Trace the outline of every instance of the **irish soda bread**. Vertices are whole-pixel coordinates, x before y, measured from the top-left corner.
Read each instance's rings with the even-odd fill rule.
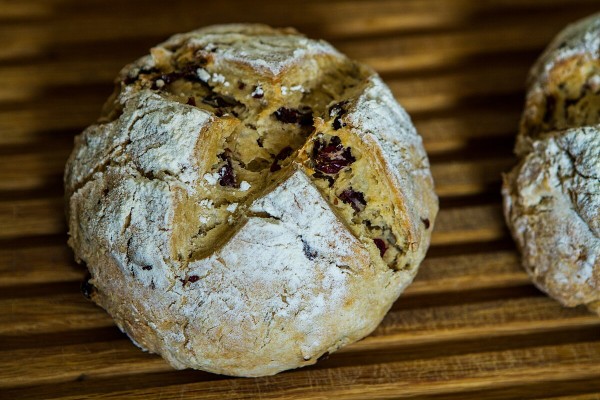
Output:
[[[308,39],[289,29],[280,30],[260,25],[227,25],[210,27],[172,37],[120,72],[114,93],[105,106],[101,119],[78,136],[66,169],[65,178],[71,248],[92,274],[85,291],[112,315],[119,327],[141,348],[161,355],[176,368],[190,367],[227,375],[260,376],[315,363],[319,358],[370,333],[413,278],[426,251],[437,210],[428,161],[419,135],[384,83],[372,70],[345,57],[325,42]]]
[[[503,191],[505,216],[522,255],[522,263],[536,284],[543,290],[567,306],[586,305],[594,311],[600,312],[600,56],[600,13],[567,27],[551,44],[532,69],[526,103],[516,147],[520,162],[504,179]]]

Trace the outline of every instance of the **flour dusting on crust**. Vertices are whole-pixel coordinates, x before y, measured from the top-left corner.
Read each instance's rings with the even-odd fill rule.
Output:
[[[600,13],[567,26],[550,44],[531,70],[527,99],[515,150],[520,159],[519,164],[504,177],[503,192],[505,217],[521,252],[523,265],[537,286],[566,306],[587,305],[592,311],[600,312],[600,124]]]
[[[505,178],[504,197],[505,213],[514,236],[522,251],[523,263],[539,286],[566,305],[571,306],[590,303],[600,300],[600,231],[598,210],[600,203],[600,126],[572,129],[535,142],[533,151]]]

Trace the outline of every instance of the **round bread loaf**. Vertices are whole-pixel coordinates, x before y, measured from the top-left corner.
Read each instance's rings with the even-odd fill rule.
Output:
[[[529,88],[516,146],[520,162],[504,179],[503,192],[505,217],[522,255],[522,263],[536,285],[566,306],[586,305],[595,312],[600,312],[600,124],[600,25],[600,13],[567,27],[550,45],[534,66],[530,74]]]
[[[91,299],[110,313],[119,327],[141,348],[162,355],[174,368],[195,368],[228,375],[261,376],[315,363],[321,357],[370,334],[413,278],[428,246],[438,206],[423,144],[405,111],[397,103],[388,88],[372,70],[345,57],[323,41],[310,40],[290,29],[275,29],[261,25],[221,25],[174,36],[120,72],[114,93],[105,106],[100,120],[76,137],[74,150],[66,166],[65,178],[70,244],[78,260],[86,264],[91,276],[85,287]]]

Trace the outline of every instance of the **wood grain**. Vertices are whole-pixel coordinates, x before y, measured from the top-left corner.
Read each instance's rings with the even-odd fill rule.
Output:
[[[158,389],[123,390],[110,393],[102,393],[87,397],[95,399],[147,398],[156,395],[166,398],[194,399],[198,398],[219,399],[233,395],[241,399],[253,399],[258,392],[262,398],[287,398],[292,399],[323,398],[323,393],[336,398],[360,399],[365,398],[393,398],[399,393],[411,396],[475,390],[483,388],[498,387],[520,384],[530,381],[544,381],[550,383],[558,377],[575,379],[600,377],[600,365],[595,361],[600,354],[600,345],[592,342],[581,343],[487,352],[476,354],[455,355],[424,360],[412,360],[333,368],[309,369],[268,378],[252,379],[228,379],[162,387]],[[140,373],[159,368],[158,364],[148,362]],[[96,374],[108,374],[112,371],[108,367],[92,372]],[[64,399],[77,399],[78,395],[60,397]],[[112,348],[115,353],[120,349]],[[122,360],[128,360],[120,354]]]
[[[513,398],[598,399],[600,391],[600,319],[583,308],[565,309],[535,288],[524,271],[503,220],[499,192],[501,174],[514,164],[512,146],[522,107],[527,70],[551,38],[566,24],[598,10],[598,0],[347,0],[287,2],[226,0],[217,2],[134,0],[123,2],[112,0],[0,0],[0,124],[0,399],[207,399],[214,398],[259,399],[386,399],[408,397],[416,399]],[[160,357],[139,351],[118,329],[109,316],[78,293],[86,269],[76,264],[66,244],[62,181],[63,166],[72,148],[72,137],[94,121],[111,90],[113,77],[123,65],[146,53],[149,47],[172,34],[213,23],[244,21],[296,27],[311,37],[325,38],[345,53],[376,68],[411,115],[428,152],[442,210],[433,229],[432,246],[413,284],[405,291],[373,334],[314,366],[259,379],[239,379],[195,371],[174,371]]]

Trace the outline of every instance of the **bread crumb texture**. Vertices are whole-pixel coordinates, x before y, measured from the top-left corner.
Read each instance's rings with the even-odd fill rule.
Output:
[[[371,69],[350,60],[323,41],[310,40],[291,29],[275,29],[261,25],[219,25],[177,35],[152,49],[150,54],[123,68],[98,122],[79,135],[65,171],[69,243],[78,259],[91,271],[92,299],[111,314],[120,328],[141,348],[161,355],[176,368],[195,368],[228,375],[262,376],[315,363],[323,355],[369,335],[415,275],[428,246],[438,206],[423,144],[405,111],[396,102],[388,88]]]
[[[522,263],[538,287],[567,306],[587,305],[592,311],[600,312],[600,124],[600,13],[569,26],[555,38],[531,70],[529,88],[516,147],[520,162],[504,179],[503,192],[505,217],[522,254]]]

